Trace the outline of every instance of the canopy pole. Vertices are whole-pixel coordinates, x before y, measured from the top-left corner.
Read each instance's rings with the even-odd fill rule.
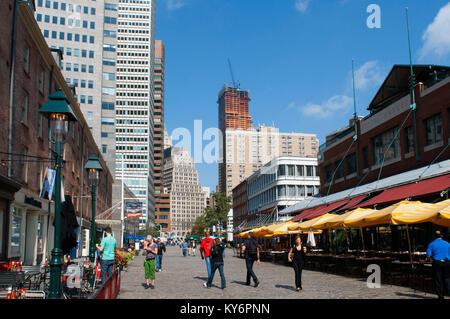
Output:
[[[347,245],[347,253],[349,252],[350,246],[349,234],[348,231],[349,231],[348,228],[345,228],[346,237]]]
[[[406,228],[408,243],[409,250],[409,254],[411,265],[412,266],[413,266],[413,262],[412,253],[410,237],[408,224],[406,224]]]
[[[330,252],[331,253],[333,253],[332,236],[332,231],[329,229],[327,230],[329,235]]]
[[[363,232],[363,227],[360,227],[360,230],[362,242],[363,251],[363,255],[365,258],[365,246]]]

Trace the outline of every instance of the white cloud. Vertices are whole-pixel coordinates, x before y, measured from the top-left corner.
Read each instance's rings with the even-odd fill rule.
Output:
[[[167,9],[170,10],[176,10],[182,8],[186,4],[184,0],[167,0]]]
[[[440,58],[449,54],[450,52],[450,2],[444,6],[439,11],[433,22],[429,24],[422,36],[422,39],[424,43],[419,53],[419,59],[422,60],[427,56],[434,55]]]
[[[335,95],[327,100],[320,104],[309,103],[304,106],[298,108],[303,114],[307,116],[311,116],[321,118],[327,118],[333,115],[337,111],[346,111],[351,108],[353,104],[353,100],[351,97],[344,95]]]
[[[381,84],[384,78],[381,68],[378,63],[378,61],[368,61],[355,71],[355,89],[367,89],[371,87],[377,86]]]
[[[299,11],[303,13],[305,13],[307,10],[309,6],[309,4],[311,0],[296,0],[295,4],[295,8]]]

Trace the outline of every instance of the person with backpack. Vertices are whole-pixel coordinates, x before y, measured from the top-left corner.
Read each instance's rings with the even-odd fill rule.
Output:
[[[211,288],[212,283],[216,270],[218,269],[220,274],[221,280],[221,286],[222,290],[226,289],[226,282],[223,269],[224,269],[223,255],[223,251],[224,249],[221,245],[221,241],[219,238],[215,238],[213,248],[212,246],[210,254],[211,256],[211,274],[208,279],[206,287]]]
[[[162,242],[160,238],[158,238],[157,241],[158,254],[156,256],[156,270],[157,272],[161,272],[162,270],[162,263],[163,251],[164,253],[166,252],[166,248],[164,243]]]
[[[256,260],[258,265],[260,262],[259,248],[258,243],[254,236],[253,232],[250,232],[247,238],[242,245],[242,250],[244,253],[246,264],[247,272],[246,285],[250,286],[249,285],[252,277],[256,288],[259,284],[259,281],[253,270],[253,265]]]

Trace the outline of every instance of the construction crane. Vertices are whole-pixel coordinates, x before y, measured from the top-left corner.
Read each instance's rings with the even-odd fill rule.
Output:
[[[238,81],[237,83],[234,79],[233,71],[232,68],[230,59],[228,57],[228,63],[231,75],[232,81],[232,83],[233,87],[239,89],[240,85]]]

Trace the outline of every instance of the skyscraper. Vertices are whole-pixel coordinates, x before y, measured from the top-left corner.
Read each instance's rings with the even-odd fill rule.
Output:
[[[257,129],[253,128],[249,130],[231,130],[227,129],[225,135],[223,162],[219,164],[219,192],[226,192],[229,197],[232,193],[232,189],[267,163],[276,157],[281,156],[294,156],[314,158],[317,157],[319,142],[315,134],[309,134],[292,132],[288,133],[279,132],[278,128],[259,125]]]
[[[231,87],[224,85],[218,95],[219,113],[219,129],[224,133],[226,129],[248,130],[251,129],[252,121],[251,117],[249,114],[249,102],[250,100],[248,91],[244,91],[237,88]]]
[[[194,226],[196,218],[202,215],[206,206],[206,194],[203,190],[202,185],[199,185],[198,172],[195,167],[193,159],[187,150],[175,147],[176,148],[169,148],[164,151],[164,184],[170,194],[170,199],[171,227],[176,236],[184,237],[190,229]]]
[[[117,47],[116,98],[116,148],[117,154],[116,177],[121,179],[123,169],[124,182],[143,204],[143,215],[139,222],[142,227],[147,221],[150,225],[154,225],[155,201],[153,168],[154,164],[153,155],[153,130],[154,126],[153,119],[153,63],[155,56],[154,45],[155,23],[155,0],[119,0],[118,14]]]
[[[160,225],[160,231],[168,233],[170,230],[170,195],[165,189],[163,182],[163,164],[164,162],[163,155],[165,147],[164,120],[164,77],[165,55],[165,48],[163,42],[160,40],[155,40],[155,50],[153,86],[154,110],[154,176],[155,198],[155,224]]]
[[[115,115],[114,108],[116,95],[115,91],[117,16],[118,0],[96,1],[74,0],[67,2],[44,0],[37,0],[35,17],[49,46],[62,52],[63,58],[61,69],[68,84],[75,87],[75,97],[87,121],[95,140],[101,151],[110,170],[114,176],[115,166]]]

